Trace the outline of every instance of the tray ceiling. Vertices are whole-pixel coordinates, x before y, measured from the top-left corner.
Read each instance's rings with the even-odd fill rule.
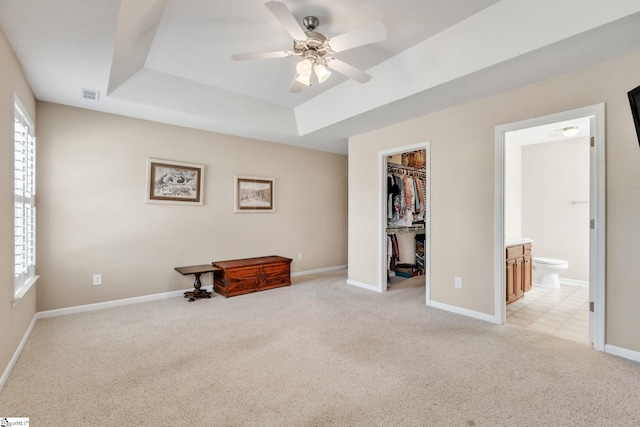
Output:
[[[299,21],[310,14],[320,18],[317,30],[330,38],[379,20],[387,27],[388,40],[339,53],[336,57],[373,75],[370,82],[361,84],[334,73],[327,82],[306,87],[301,93],[288,93],[298,57],[232,62],[231,54],[292,49],[291,38],[265,6],[263,0],[231,1],[191,0],[5,0],[0,2],[0,24],[16,53],[33,91],[39,100],[239,136],[346,154],[348,137],[628,54],[640,51],[640,3],[636,0],[536,0],[465,0],[341,1],[333,0],[283,1]],[[99,91],[99,100],[83,99],[83,88]]]

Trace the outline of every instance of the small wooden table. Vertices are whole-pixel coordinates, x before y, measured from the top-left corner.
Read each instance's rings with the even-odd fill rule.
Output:
[[[184,298],[189,298],[189,303],[199,298],[211,298],[211,292],[201,289],[200,275],[212,272],[215,279],[215,272],[220,270],[220,269],[209,264],[202,265],[181,267],[177,267],[174,269],[183,275],[195,274],[194,290],[185,292],[184,294]]]

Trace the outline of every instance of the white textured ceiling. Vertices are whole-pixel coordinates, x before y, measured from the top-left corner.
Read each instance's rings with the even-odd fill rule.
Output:
[[[299,94],[289,93],[297,57],[237,62],[230,59],[232,54],[293,49],[291,38],[260,0],[227,1],[205,0],[0,0],[0,24],[16,53],[37,99],[51,102],[184,126],[346,154],[348,137],[608,60],[614,57],[640,51],[640,0],[401,0],[287,0],[283,1],[299,21],[310,14],[320,18],[318,31],[330,38],[379,20],[387,27],[388,40],[339,53],[336,57],[374,76],[364,85],[334,73],[327,82],[306,88]],[[82,88],[101,91],[98,102],[82,98]]]
[[[588,117],[582,118],[572,119],[568,120],[511,131],[506,133],[506,142],[516,144],[521,146],[535,144],[560,141],[576,138],[590,137],[590,121]],[[565,128],[577,127],[579,132],[575,135],[569,136],[562,134]]]

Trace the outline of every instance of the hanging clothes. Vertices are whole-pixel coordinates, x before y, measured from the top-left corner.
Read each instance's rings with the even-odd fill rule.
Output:
[[[424,178],[403,174],[389,173],[387,179],[387,218],[389,225],[396,226],[411,226],[415,222],[419,222],[424,221],[425,201],[424,192],[426,188],[426,184]]]
[[[388,270],[394,270],[396,264],[399,259],[399,248],[397,238],[395,234],[387,235],[387,264]]]
[[[387,180],[388,197],[387,208],[387,220],[394,220],[394,197],[399,196],[400,194],[400,188],[397,183],[394,175],[388,173]]]

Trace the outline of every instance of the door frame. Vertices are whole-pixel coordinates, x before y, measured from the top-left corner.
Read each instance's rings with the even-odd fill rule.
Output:
[[[506,321],[505,280],[504,255],[504,213],[505,133],[516,130],[579,118],[591,117],[590,133],[594,143],[591,147],[590,162],[590,218],[596,227],[590,229],[589,270],[589,292],[592,309],[589,313],[589,337],[597,351],[605,351],[605,291],[606,285],[605,242],[606,234],[605,199],[606,195],[605,178],[605,104],[602,103],[576,109],[498,126],[495,129],[495,181],[494,234],[494,279],[496,323],[503,325]]]
[[[378,204],[378,228],[379,232],[378,239],[379,268],[378,275],[378,292],[387,292],[387,189],[387,157],[390,156],[412,151],[425,150],[426,164],[425,162],[426,172],[425,177],[427,189],[425,203],[426,207],[425,220],[425,271],[426,305],[430,305],[430,246],[431,200],[430,196],[431,192],[431,182],[430,178],[431,160],[430,141],[426,141],[420,143],[391,149],[378,152],[378,165],[379,169],[378,178],[379,186],[378,193],[379,197]]]

